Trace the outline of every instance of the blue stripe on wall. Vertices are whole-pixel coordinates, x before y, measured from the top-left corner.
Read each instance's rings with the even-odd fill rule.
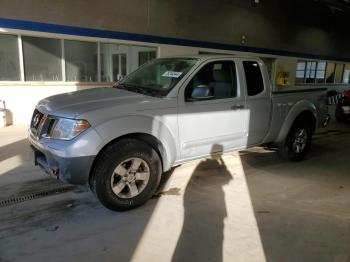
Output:
[[[130,33],[106,30],[86,28],[79,27],[45,23],[28,21],[0,18],[0,27],[7,28],[52,33],[71,35],[103,38],[125,40],[161,44],[165,44],[185,46],[223,50],[257,53],[281,56],[298,57],[312,59],[318,59],[350,62],[350,57],[336,57],[310,54],[271,49],[267,48],[261,48],[246,46],[226,44],[176,38]]]

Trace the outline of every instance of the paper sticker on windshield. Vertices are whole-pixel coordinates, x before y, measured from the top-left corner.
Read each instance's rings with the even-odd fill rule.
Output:
[[[166,77],[177,78],[181,76],[182,72],[168,71],[165,72],[161,75],[164,77]]]

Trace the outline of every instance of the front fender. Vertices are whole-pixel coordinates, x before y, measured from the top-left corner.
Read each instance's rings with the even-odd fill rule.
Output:
[[[294,122],[299,115],[303,112],[308,111],[312,113],[314,116],[316,120],[317,118],[317,110],[314,104],[307,100],[301,100],[292,106],[292,107],[289,111],[282,125],[279,133],[275,142],[278,143],[284,140],[287,136]]]
[[[164,124],[161,120],[161,116],[157,117],[133,115],[134,116],[130,116],[120,117],[101,124],[95,128],[104,141],[104,145],[105,145],[121,136],[128,135],[134,133],[141,133],[151,135],[158,139],[161,142],[164,149],[163,164],[163,168],[165,172],[170,169],[175,161],[177,156],[177,145],[175,137],[177,137],[177,134],[173,134],[170,128]]]

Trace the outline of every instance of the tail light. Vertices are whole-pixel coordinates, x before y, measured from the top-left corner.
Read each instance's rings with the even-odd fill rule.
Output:
[[[346,90],[345,92],[344,90],[344,97],[346,97],[350,98],[350,90]]]

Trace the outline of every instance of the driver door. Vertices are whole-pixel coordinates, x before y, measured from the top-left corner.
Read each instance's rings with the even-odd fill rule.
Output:
[[[245,102],[244,95],[239,87],[236,67],[233,60],[220,60],[218,61],[208,62],[193,74],[180,91],[179,100],[178,122],[179,124],[179,136],[181,156],[182,160],[195,158],[229,150],[243,148],[246,146],[247,136],[247,113],[245,110]],[[196,87],[204,88],[203,86],[209,88],[210,94],[207,98],[201,97],[198,99],[191,97],[195,92]]]

